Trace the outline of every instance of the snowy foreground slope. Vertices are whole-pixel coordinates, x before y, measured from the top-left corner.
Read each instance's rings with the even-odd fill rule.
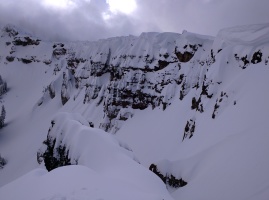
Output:
[[[9,25],[2,28],[0,42],[0,75],[7,84],[9,90],[0,97],[1,103],[6,109],[6,126],[0,130],[0,155],[6,159],[7,163],[0,171],[0,197],[4,199],[177,199],[269,199],[269,156],[269,133],[269,109],[267,105],[269,101],[269,24],[261,24],[222,29],[216,37],[203,36],[185,31],[181,34],[173,33],[143,33],[138,37],[133,36],[112,38],[95,42],[77,42],[61,43],[44,41],[16,27]],[[72,166],[58,167],[71,164]]]
[[[74,114],[60,113],[53,119],[53,123],[50,129],[50,136],[56,138],[56,145],[63,144],[69,149],[69,155],[72,162],[76,162],[79,166],[60,167],[48,173],[47,170],[41,169],[34,170],[12,183],[2,187],[0,194],[5,199],[85,199],[163,199],[172,199],[168,193],[164,185],[157,177],[135,161],[131,151],[120,146],[121,144],[111,135],[99,129],[88,128],[88,122],[83,119],[79,114]]]

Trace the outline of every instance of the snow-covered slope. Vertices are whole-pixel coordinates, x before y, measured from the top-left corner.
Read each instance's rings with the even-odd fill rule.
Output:
[[[0,196],[6,199],[75,199],[158,199],[172,199],[161,180],[134,160],[133,152],[123,147],[126,146],[118,142],[114,136],[99,129],[90,128],[87,121],[77,114],[60,113],[53,118],[48,137],[43,147],[40,151],[47,154],[43,154],[43,158],[51,161],[46,163],[46,167],[53,162],[56,163],[56,160],[52,160],[49,144],[57,146],[54,151],[53,158],[57,158],[60,163],[67,157],[63,154],[68,153],[70,164],[78,164],[78,166],[61,167],[49,172],[43,169],[36,169],[15,181],[2,187],[0,191]],[[41,163],[42,157],[38,157]],[[66,148],[68,152],[63,151]]]
[[[0,154],[9,161],[0,172],[0,184],[4,185],[35,168],[44,166],[37,163],[36,156],[47,137],[47,130],[54,115],[59,112],[80,113],[91,127],[99,128],[115,135],[109,143],[127,144],[144,167],[142,171],[149,176],[154,173],[160,176],[161,180],[152,180],[145,188],[153,182],[158,185],[153,190],[160,188],[158,181],[164,181],[172,195],[176,199],[269,199],[269,177],[267,172],[269,161],[266,154],[268,150],[268,106],[269,94],[267,89],[269,73],[268,63],[269,57],[269,24],[263,24],[222,29],[215,38],[196,34],[185,31],[181,34],[173,33],[143,33],[138,37],[133,36],[112,38],[95,42],[83,42],[61,43],[42,41],[11,25],[4,27],[1,33],[0,64],[0,72],[9,89],[1,98],[1,103],[5,105],[7,113],[6,126],[0,130]],[[75,138],[85,145],[65,143],[68,147],[64,150],[66,158],[77,162],[70,163],[83,165],[95,171],[107,165],[117,166],[119,173],[128,167],[121,161],[117,161],[117,153],[113,150],[110,156],[112,162],[107,163],[103,161],[94,167],[88,164],[83,157],[89,154],[89,162],[101,153],[95,149],[88,152],[87,144],[95,144],[80,136],[81,125],[77,125]],[[29,180],[34,176],[44,184],[49,184],[36,176],[36,170],[22,178],[0,189],[0,193],[7,194],[17,185]],[[73,128],[68,126],[70,117],[62,120],[58,126],[63,126],[71,138]],[[62,173],[60,168],[43,176],[57,176]],[[78,169],[65,167],[64,170],[77,174]],[[139,165],[132,160],[132,169]],[[164,190],[158,194],[167,195]],[[71,152],[79,152],[75,157]],[[123,176],[129,177],[129,171]],[[60,147],[56,144],[55,150]],[[99,129],[91,129],[95,132]]]

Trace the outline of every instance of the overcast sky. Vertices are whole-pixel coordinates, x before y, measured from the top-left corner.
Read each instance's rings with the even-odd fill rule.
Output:
[[[229,27],[239,25],[263,23],[269,23],[269,0],[0,0],[0,23],[3,25],[9,23],[20,26],[46,39],[55,40],[95,40],[109,37],[125,35],[140,35],[141,32],[177,32],[181,33],[184,30],[197,33],[215,36],[221,28]]]

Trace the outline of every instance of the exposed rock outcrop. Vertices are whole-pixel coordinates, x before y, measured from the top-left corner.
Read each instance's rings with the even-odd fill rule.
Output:
[[[36,40],[29,37],[15,37],[13,42],[12,43],[16,46],[22,46],[35,45],[39,45],[40,41],[41,40],[37,39]]]
[[[183,187],[187,185],[187,182],[181,178],[176,178],[174,175],[170,174],[166,174],[164,175],[158,170],[157,165],[153,164],[151,164],[149,168],[149,170],[156,174],[157,176],[161,178],[162,181],[168,186],[175,188]]]

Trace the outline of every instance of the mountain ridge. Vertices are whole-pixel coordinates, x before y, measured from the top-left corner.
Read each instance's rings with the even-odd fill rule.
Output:
[[[251,179],[266,174],[265,169],[269,162],[262,152],[267,150],[266,145],[268,138],[265,133],[267,129],[266,120],[268,116],[266,102],[269,96],[267,90],[269,50],[268,24],[236,27],[224,29],[215,37],[199,35],[185,31],[181,34],[175,33],[143,33],[139,36],[116,37],[94,42],[47,42],[18,31],[12,26],[2,29],[0,42],[2,47],[0,51],[1,75],[7,83],[10,91],[1,98],[7,109],[7,125],[2,131],[4,137],[0,143],[1,154],[12,160],[0,172],[4,184],[39,166],[33,155],[37,153],[46,137],[47,129],[54,114],[60,112],[80,113],[91,127],[99,128],[113,134],[117,140],[127,143],[141,163],[148,168],[152,163],[155,167],[153,171],[162,178],[174,199],[184,198],[219,199],[218,195],[226,188],[231,192],[233,187],[240,189],[222,196],[223,199],[231,198],[246,199],[269,183],[267,177],[257,179],[258,186],[251,188],[242,183],[247,181],[243,174],[250,174]],[[33,147],[26,147],[28,153],[23,154],[31,164],[25,164],[23,169],[11,175],[19,162],[15,156],[21,143],[27,146],[30,138],[36,138]],[[229,146],[235,151],[241,140],[245,141],[242,146],[243,150],[232,156]],[[254,174],[253,168],[257,170],[255,165],[243,166],[253,159],[262,169]],[[181,178],[188,184],[181,188],[173,187]],[[238,177],[233,185],[229,181],[233,176]],[[260,199],[265,199],[268,193],[267,189]],[[214,172],[226,174],[227,178],[220,175],[216,176]],[[249,189],[246,194],[242,194],[244,186]],[[202,185],[205,179],[211,180],[209,184]],[[17,133],[18,127],[22,132],[22,137]],[[217,181],[217,177],[224,180],[222,184]],[[257,138],[254,134],[255,129],[259,131]],[[227,170],[221,167],[218,163],[225,165]],[[10,152],[9,144],[15,149]],[[208,188],[215,188],[210,193]],[[24,124],[30,123],[26,129]],[[236,160],[242,158],[242,163]],[[36,131],[43,132],[35,135]],[[234,165],[237,170],[232,170]]]

